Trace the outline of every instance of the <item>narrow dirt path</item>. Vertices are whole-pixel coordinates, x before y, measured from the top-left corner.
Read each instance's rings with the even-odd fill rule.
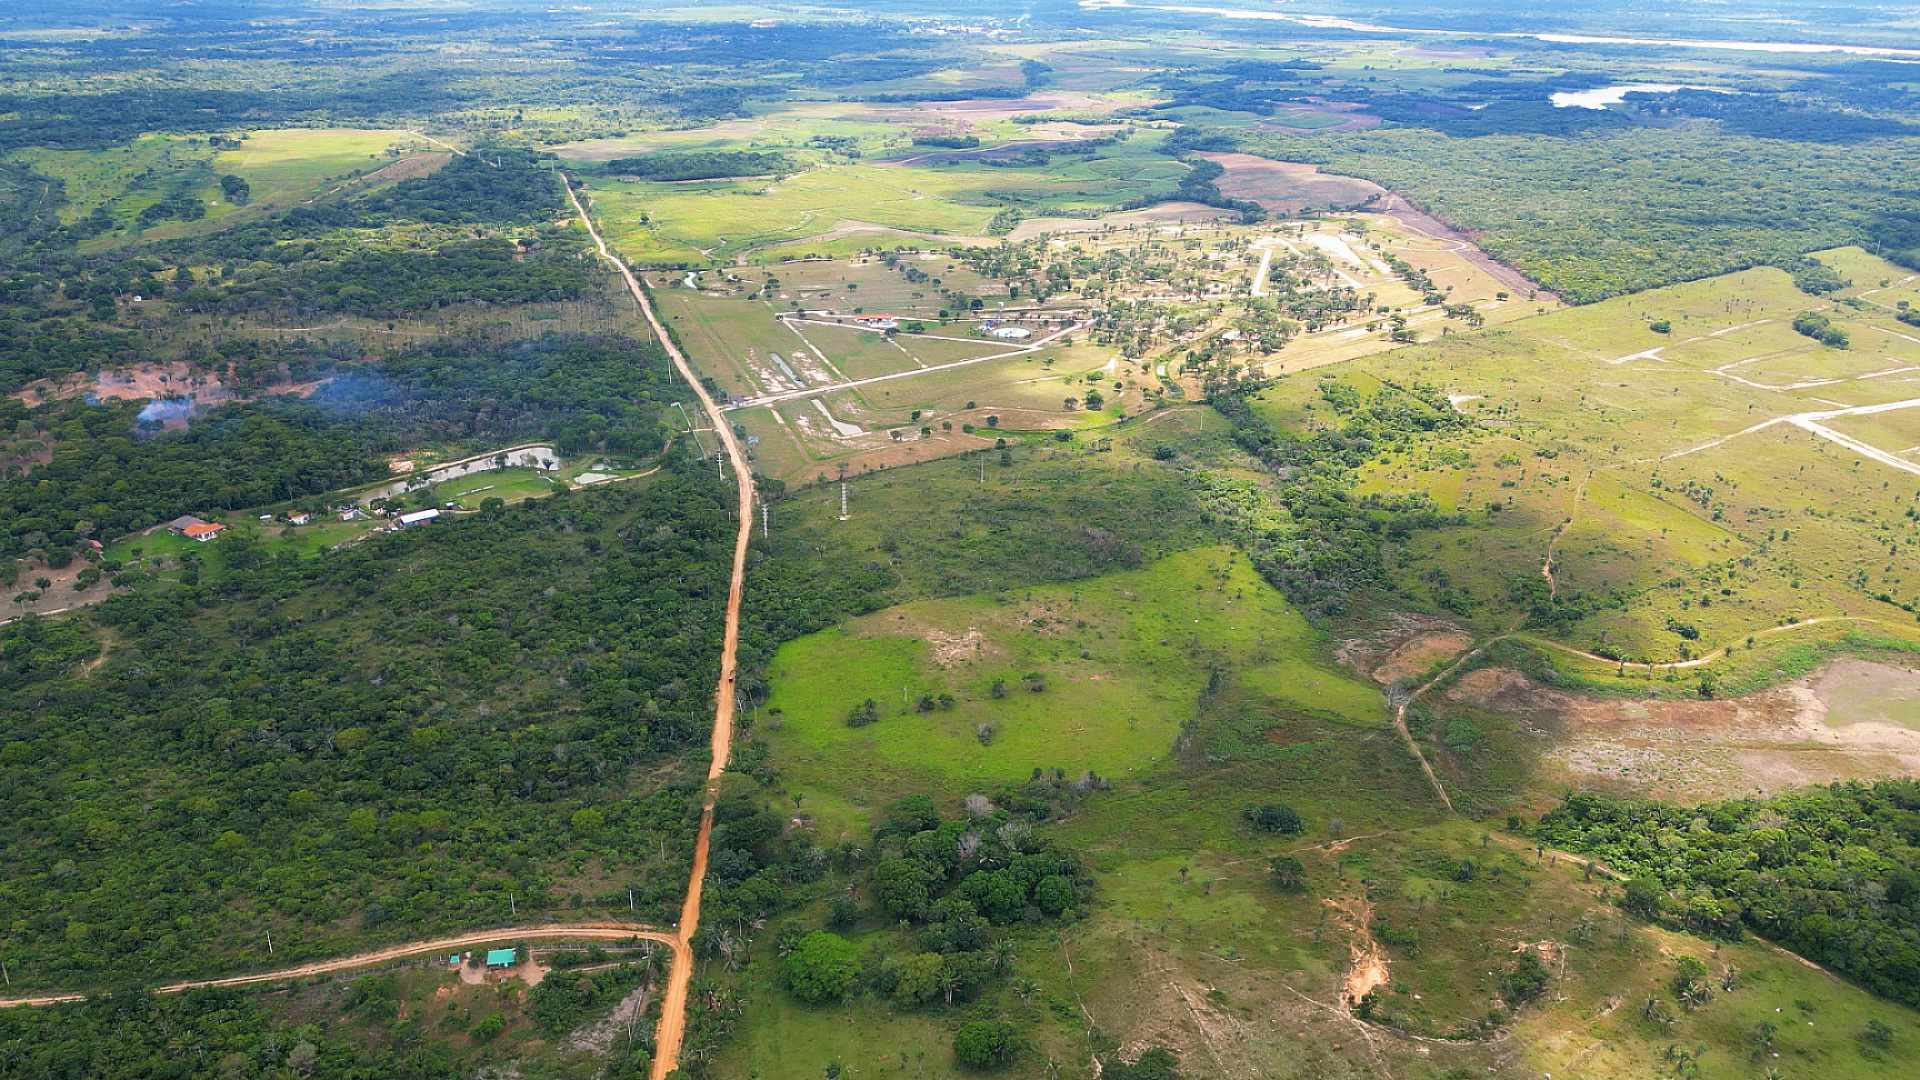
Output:
[[[1629,670],[1658,671],[1691,669],[1705,666],[1728,655],[1733,646],[1726,645],[1695,658],[1660,662],[1624,661],[1599,655],[1576,647],[1531,634],[1517,635],[1528,644],[1603,664],[1619,665]],[[1757,639],[1833,623],[1856,622],[1904,628],[1904,626],[1871,616],[1822,616],[1758,630],[1747,636]]]
[[[751,535],[754,488],[752,474],[745,454],[724,415],[658,317],[646,293],[629,267],[609,249],[565,174],[559,174],[570,201],[601,257],[615,268],[678,372],[692,389],[731,459],[737,483],[739,522],[733,558],[711,744],[711,758],[689,882],[673,945],[673,960],[665,990],[652,1070],[653,1080],[662,1080],[675,1069],[685,1030],[686,1007],[693,966],[690,942],[698,928],[718,784],[729,759],[732,735],[739,626],[746,560]]]
[[[1573,501],[1567,516],[1555,530],[1549,542],[1543,562],[1541,572],[1549,587],[1549,599],[1557,599],[1558,582],[1553,572],[1553,568],[1558,544],[1565,534],[1576,523],[1587,485],[1592,475],[1590,470],[1582,479],[1575,491]]]
[[[601,922],[510,927],[400,944],[373,951],[266,972],[210,979],[181,981],[156,987],[154,993],[170,994],[205,988],[247,986],[342,972],[377,965],[414,955],[456,952],[467,948],[505,940],[549,939],[586,940],[623,940],[638,938],[675,946],[678,939],[673,933],[641,923]],[[0,1000],[0,1008],[60,1004],[85,1000],[81,993],[58,993],[41,996]]]
[[[1438,798],[1450,814],[1456,812],[1449,795],[1411,733],[1406,721],[1406,715],[1411,705],[1436,685],[1451,675],[1493,643],[1506,635],[1489,639],[1462,655],[1431,679],[1394,702],[1393,723],[1406,748],[1416,761]]]

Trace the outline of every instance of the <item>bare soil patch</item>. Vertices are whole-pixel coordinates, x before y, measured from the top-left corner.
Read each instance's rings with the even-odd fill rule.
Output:
[[[374,185],[395,182],[427,176],[445,166],[452,158],[451,152],[427,152],[413,155],[394,162],[363,177],[365,184]]]
[[[832,228],[792,243],[797,244],[825,242],[848,236],[869,233],[882,233],[922,240],[977,246],[991,245],[994,241],[990,238],[925,232],[854,219],[840,219]]]
[[[1295,133],[1330,134],[1378,127],[1383,121],[1381,117],[1364,111],[1366,106],[1356,102],[1318,101],[1309,109],[1290,110],[1260,121],[1254,126],[1259,130],[1271,130]],[[1339,122],[1327,125],[1305,125],[1289,123],[1289,118],[1304,113],[1316,114],[1323,117],[1339,117]]]
[[[1168,202],[1138,210],[1112,213],[1093,218],[1055,217],[1037,217],[1024,220],[1008,234],[1007,239],[1018,242],[1048,233],[1069,233],[1098,232],[1104,229],[1162,225],[1174,225],[1215,220],[1232,216],[1230,211],[1193,202]]]
[[[1253,200],[1272,213],[1294,214],[1307,209],[1357,208],[1375,203],[1388,195],[1387,190],[1370,181],[1321,172],[1317,166],[1278,161],[1241,153],[1204,153],[1198,155],[1223,167],[1226,171],[1217,183],[1221,191],[1231,197]]]
[[[1324,902],[1347,926],[1352,936],[1349,946],[1350,966],[1342,985],[1341,1000],[1350,1009],[1358,1005],[1367,995],[1390,981],[1389,963],[1384,951],[1371,933],[1372,911],[1370,903],[1363,897],[1351,897],[1341,900],[1330,899]]]
[[[1545,733],[1553,744],[1543,757],[1550,775],[1558,782],[1686,801],[1767,794],[1788,788],[1854,778],[1920,775],[1920,730],[1909,718],[1913,693],[1920,688],[1920,671],[1866,660],[1841,660],[1795,682],[1737,698],[1713,700],[1636,700],[1572,694],[1537,685],[1518,671],[1495,667],[1469,672],[1448,689],[1446,699],[1515,716]]]
[[[1014,159],[1030,151],[1049,151],[1064,147],[1077,140],[1059,139],[1046,140],[1036,139],[968,149],[934,150],[922,151],[881,163],[900,165],[937,165]]]
[[[1383,686],[1411,679],[1428,671],[1444,661],[1451,660],[1472,647],[1474,636],[1460,629],[1419,634],[1407,640],[1392,652],[1372,673],[1372,678]]]
[[[1517,293],[1549,302],[1556,302],[1558,297],[1513,267],[1499,261],[1481,249],[1473,235],[1419,208],[1397,192],[1389,192],[1375,209],[1383,211],[1402,225],[1417,233],[1457,245],[1456,251],[1475,265]]]
[[[221,372],[194,368],[181,361],[107,369],[91,375],[77,374],[58,380],[39,380],[10,395],[30,406],[85,395],[101,400],[190,399],[199,407],[287,394],[306,397],[328,380],[301,382],[282,380],[257,388],[229,387]]]
[[[942,668],[951,668],[979,658],[984,649],[984,637],[977,628],[970,627],[963,634],[928,628],[924,633],[932,649],[934,662]]]
[[[1336,651],[1336,659],[1357,672],[1383,685],[1390,685],[1424,673],[1442,661],[1453,658],[1471,647],[1472,636],[1457,625],[1440,618],[1411,612],[1395,612],[1388,615],[1384,624],[1355,631],[1353,636],[1343,639]]]

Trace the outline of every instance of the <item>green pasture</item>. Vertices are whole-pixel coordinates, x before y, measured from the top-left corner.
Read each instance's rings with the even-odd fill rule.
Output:
[[[1301,617],[1234,552],[1215,548],[1185,552],[1141,569],[1066,586],[1038,587],[1002,595],[923,601],[881,612],[783,646],[770,668],[767,713],[778,725],[769,737],[797,787],[833,810],[926,785],[957,792],[1023,780],[1034,768],[1061,768],[1119,778],[1138,775],[1166,758],[1208,681],[1208,664],[1239,664],[1264,701],[1360,724],[1377,723],[1384,712],[1378,693],[1316,663],[1320,642]],[[848,714],[871,698],[881,718],[865,727],[848,726]],[[846,790],[835,779],[850,759],[863,762],[861,784]],[[954,703],[921,711],[921,697],[950,694]]]
[[[240,148],[220,151],[214,162],[217,172],[237,174],[249,182],[255,204],[282,204],[314,194],[327,183],[353,173],[372,170],[389,161],[388,151],[403,148],[430,150],[432,145],[410,132],[398,129],[303,128],[251,131]]]
[[[1452,395],[1470,425],[1377,452],[1361,469],[1360,493],[1384,496],[1418,493],[1462,520],[1388,544],[1389,571],[1402,592],[1489,629],[1505,629],[1527,614],[1519,597],[1546,584],[1541,570],[1551,546],[1556,588],[1578,607],[1570,619],[1537,630],[1571,644],[1637,659],[1683,659],[1788,620],[1845,614],[1911,623],[1912,615],[1875,598],[1920,599],[1920,578],[1894,553],[1920,538],[1920,522],[1906,515],[1920,491],[1919,478],[1779,421],[1793,414],[1904,399],[1912,393],[1896,371],[1920,360],[1920,342],[1906,341],[1885,309],[1847,304],[1862,279],[1898,278],[1897,269],[1852,248],[1829,253],[1857,282],[1836,301],[1807,296],[1779,269],[1756,269],[1556,312],[1351,362],[1326,374],[1303,373],[1281,380],[1256,406],[1278,427],[1301,435],[1344,420],[1322,396],[1323,378],[1371,397],[1384,380]],[[1896,411],[1825,421],[1894,455],[1920,444],[1916,413]],[[1793,331],[1794,316],[1824,307],[1849,334],[1852,348],[1831,349]]]
[[[389,148],[404,145],[425,148],[426,143],[399,129],[328,129],[292,128],[249,131],[239,149],[217,149],[203,138],[161,133],[144,134],[125,145],[97,150],[27,150],[16,156],[36,170],[62,181],[67,201],[60,211],[62,221],[75,222],[105,206],[120,229],[131,229],[139,213],[183,184],[206,206],[206,217],[196,222],[164,221],[141,233],[148,238],[165,238],[200,231],[237,212],[284,206],[322,192],[329,184],[380,167]],[[231,174],[249,181],[250,200],[244,208],[226,201],[217,178]]]

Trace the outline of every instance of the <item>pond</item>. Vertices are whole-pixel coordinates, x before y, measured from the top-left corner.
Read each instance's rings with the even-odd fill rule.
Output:
[[[1662,94],[1685,90],[1696,90],[1724,93],[1733,92],[1714,87],[1695,85],[1656,83],[1635,83],[1631,84],[1617,84],[1575,91],[1563,91],[1550,94],[1550,102],[1557,108],[1577,107],[1597,110],[1623,103],[1628,94]]]

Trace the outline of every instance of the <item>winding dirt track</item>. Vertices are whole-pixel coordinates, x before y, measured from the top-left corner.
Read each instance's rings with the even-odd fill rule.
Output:
[[[204,988],[246,986],[335,973],[372,966],[418,954],[450,953],[481,945],[515,939],[622,940],[637,938],[677,946],[677,935],[640,923],[604,922],[599,923],[557,924],[500,928],[423,941],[405,943],[369,952],[266,972],[209,979],[181,981],[156,987],[153,992],[169,994]],[[58,993],[43,996],[0,1000],[0,1007],[40,1006],[82,1001],[86,995],[76,993]]]
[[[609,249],[564,173],[560,176],[573,206],[601,256],[617,270],[673,364],[696,395],[731,460],[737,482],[739,527],[735,546],[725,624],[708,781],[683,910],[672,943],[674,955],[665,992],[652,1069],[653,1080],[662,1080],[675,1069],[684,1034],[687,997],[693,966],[690,942],[698,927],[718,782],[729,760],[733,721],[738,637],[746,558],[750,540],[754,486],[747,458],[724,415],[658,317],[646,293],[628,266]]]

